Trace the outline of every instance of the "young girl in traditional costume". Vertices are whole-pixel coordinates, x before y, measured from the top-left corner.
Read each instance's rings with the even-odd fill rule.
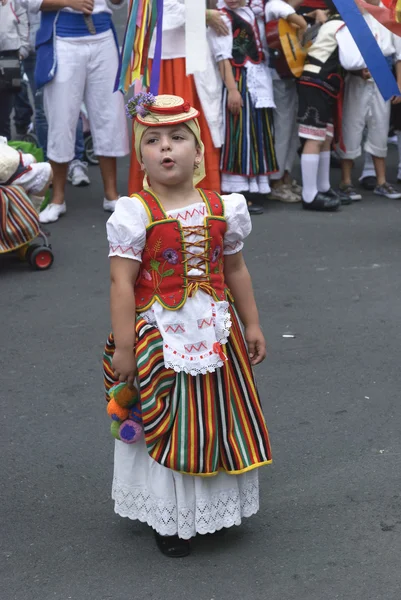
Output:
[[[268,175],[278,170],[274,146],[272,109],[275,107],[271,75],[264,57],[255,15],[247,5],[247,0],[219,0],[218,5],[230,30],[228,36],[219,36],[212,30],[208,31],[209,39],[215,59],[219,66],[224,83],[223,102],[224,124],[224,140],[221,157],[221,169],[222,173],[221,188],[224,192],[248,192],[266,195],[270,192]],[[250,213],[262,212],[260,208],[250,206]]]
[[[116,514],[148,523],[154,530],[159,549],[168,556],[179,557],[189,554],[189,540],[198,533],[205,534],[240,524],[242,519],[257,512],[259,501],[257,468],[271,462],[269,439],[251,367],[262,362],[266,354],[265,340],[261,330],[250,277],[242,255],[243,241],[252,229],[245,198],[239,194],[223,197],[214,192],[194,188],[204,177],[204,150],[197,118],[200,113],[179,97],[162,95],[155,98],[147,96],[143,106],[132,100],[129,108],[134,115],[135,151],[145,173],[144,191],[121,199],[107,225],[111,267],[111,312],[113,331],[106,346],[104,366],[107,390],[118,381],[138,385],[145,440],[130,445],[116,440],[113,489]]]

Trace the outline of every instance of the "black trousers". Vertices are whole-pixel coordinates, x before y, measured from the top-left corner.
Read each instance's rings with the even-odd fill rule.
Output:
[[[10,139],[11,135],[11,124],[10,119],[13,106],[14,98],[14,92],[8,92],[0,91],[0,136],[4,136]]]

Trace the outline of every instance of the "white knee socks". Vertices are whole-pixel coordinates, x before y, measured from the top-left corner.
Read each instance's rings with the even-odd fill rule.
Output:
[[[320,153],[319,161],[319,165],[317,177],[317,188],[319,192],[327,192],[330,188],[330,167],[331,151],[324,151]]]
[[[314,199],[318,191],[317,183],[318,179],[319,161],[319,154],[302,154],[301,159],[302,183],[302,197],[305,203],[311,203]]]

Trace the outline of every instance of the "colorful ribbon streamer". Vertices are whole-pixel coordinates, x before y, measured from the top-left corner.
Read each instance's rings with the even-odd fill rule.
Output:
[[[357,6],[353,0],[334,0],[334,3],[339,11],[363,57],[365,62],[385,101],[400,94],[398,86],[385,58],[378,45],[371,31]]]
[[[120,58],[120,62],[116,80],[115,89],[127,93],[129,88],[136,82],[141,81],[143,87],[149,87],[148,57],[150,42],[157,24],[157,35],[155,52],[152,71],[151,92],[157,96],[159,87],[162,45],[163,0],[130,0],[128,16]]]

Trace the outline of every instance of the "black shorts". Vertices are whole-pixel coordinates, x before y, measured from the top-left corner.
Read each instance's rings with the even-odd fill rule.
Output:
[[[299,83],[298,88],[299,101],[297,122],[299,127],[299,135],[301,138],[324,141],[326,137],[334,137],[334,132],[333,117],[336,104],[336,99],[320,88],[313,86]]]

